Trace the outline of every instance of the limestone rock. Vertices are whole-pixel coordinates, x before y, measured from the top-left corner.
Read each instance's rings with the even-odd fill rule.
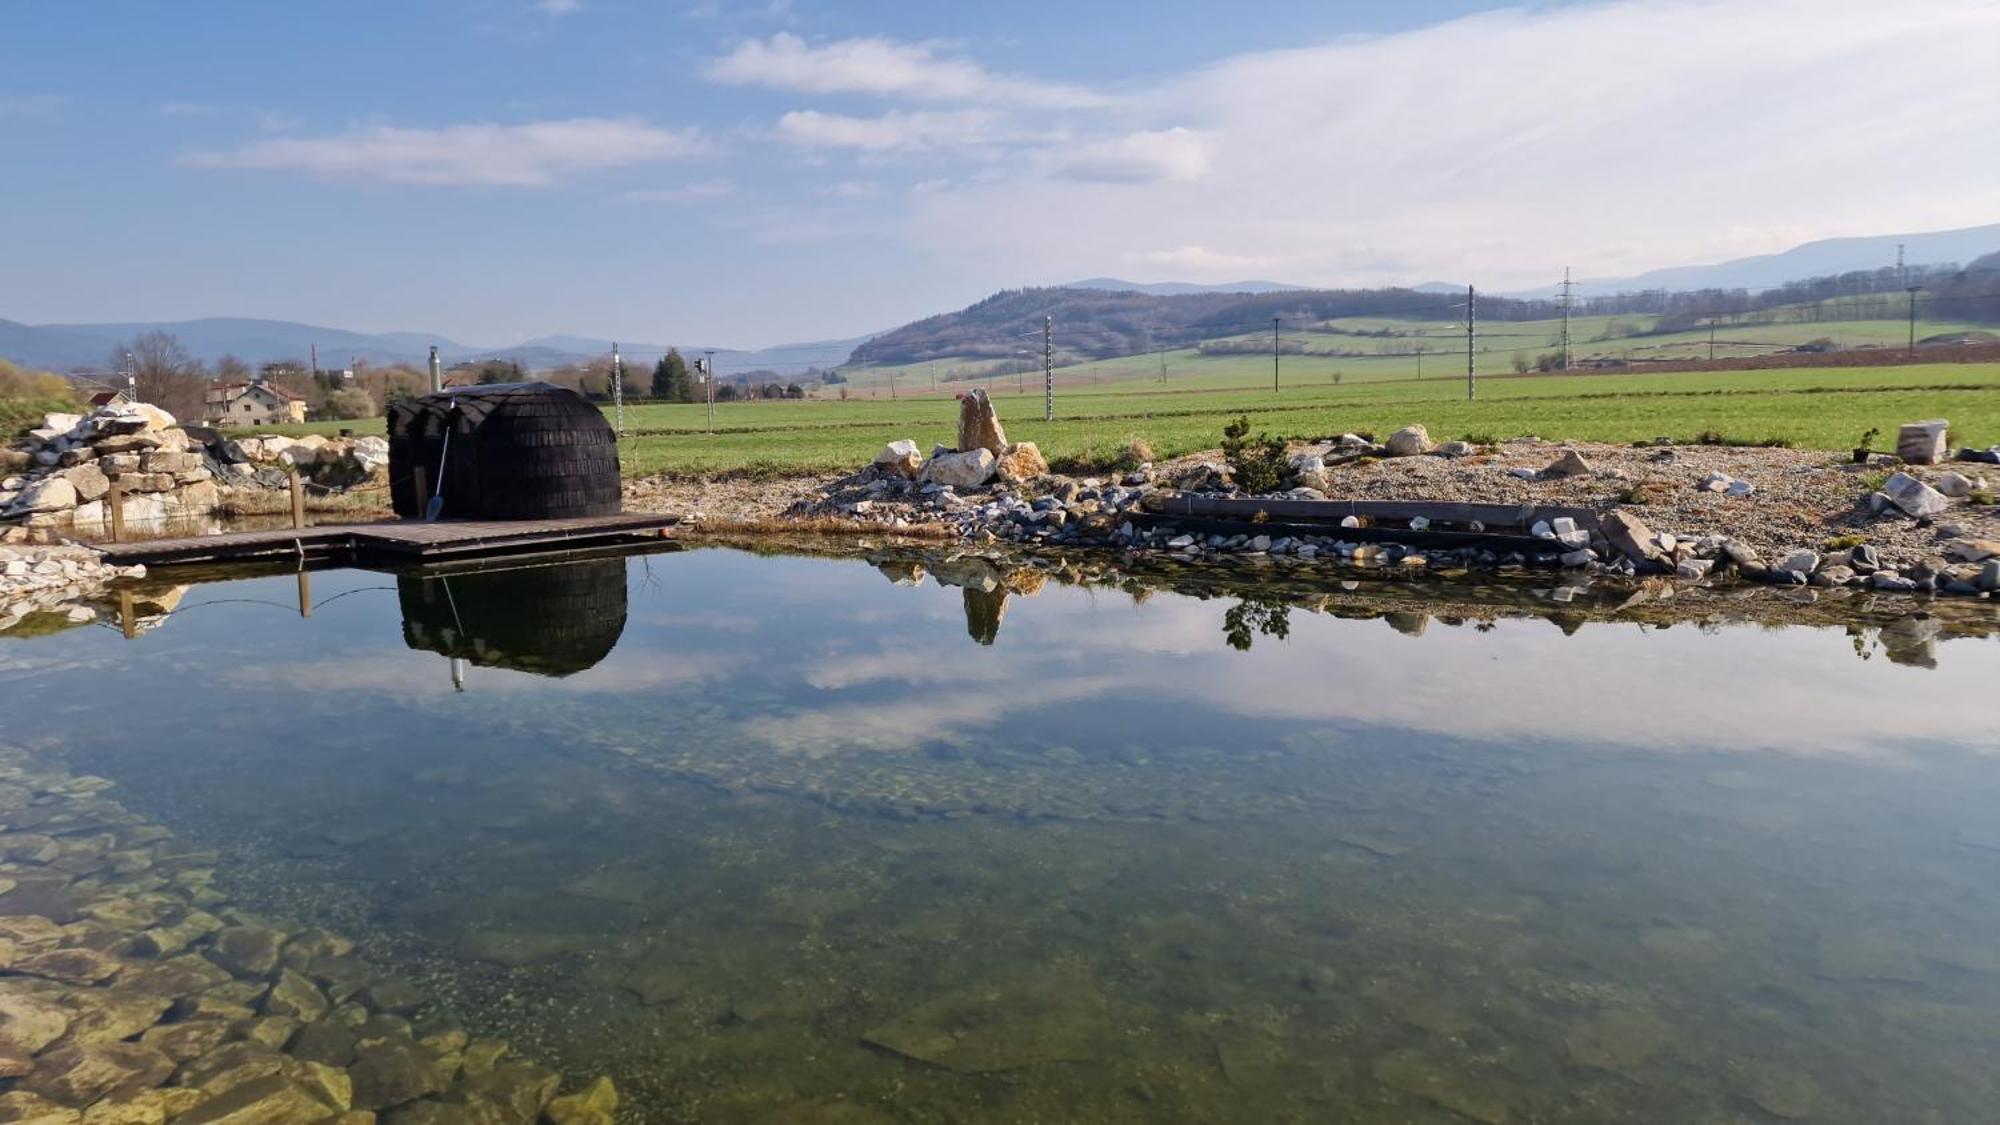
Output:
[[[61,990],[53,986],[34,988],[10,979],[0,990],[0,1049],[36,1054],[62,1037],[69,1027],[73,1010],[60,1000]]]
[[[169,998],[127,988],[79,990],[71,994],[70,1003],[81,1012],[72,1022],[64,1039],[65,1044],[111,1042],[131,1038],[153,1027],[166,1012],[172,1002]]]
[[[1971,478],[1954,471],[1947,471],[1938,478],[1934,487],[1946,497],[1957,499],[1966,498],[1985,487],[1984,479]]]
[[[1554,462],[1540,471],[1539,476],[1544,479],[1563,479],[1587,475],[1593,470],[1575,449],[1567,451]]]
[[[81,947],[48,950],[19,960],[13,966],[13,971],[74,984],[95,984],[116,976],[124,966],[119,959],[98,951]]]
[[[956,451],[962,454],[977,449],[984,449],[996,457],[1004,453],[1009,443],[985,390],[980,387],[958,394],[960,409]]]
[[[323,1018],[329,1009],[328,1001],[315,984],[301,973],[289,968],[280,970],[279,977],[265,998],[263,1010],[265,1015],[290,1017],[305,1023],[315,1022]]]
[[[304,1086],[281,1075],[272,1074],[243,1083],[173,1119],[176,1125],[289,1125],[295,1123],[319,1121],[332,1115],[337,1109],[318,1098]]]
[[[915,479],[922,470],[923,459],[915,442],[907,438],[889,442],[876,456],[871,466],[879,473],[906,479]]]
[[[1103,996],[1088,983],[1059,974],[1043,979],[1028,979],[960,989],[920,1006],[863,1034],[864,1042],[924,1062],[965,1073],[1005,1071],[1047,1062],[1089,1060],[1104,1050],[1111,1031]]]
[[[1635,561],[1654,561],[1659,557],[1654,535],[1641,519],[1627,512],[1620,510],[1606,514],[1601,520],[1600,531],[1616,551]]]
[[[995,471],[1000,480],[1021,481],[1048,474],[1049,466],[1035,443],[1024,441],[1008,445],[995,462]]]
[[[67,511],[75,507],[78,501],[77,492],[73,484],[65,477],[49,476],[33,482],[24,489],[14,503],[13,510],[20,513],[59,512]]]
[[[983,485],[993,476],[997,463],[997,456],[983,448],[975,448],[967,452],[947,453],[933,457],[922,472],[925,480],[956,488],[968,488]]]
[[[545,1118],[553,1125],[612,1125],[619,1100],[615,1087],[610,1078],[601,1076],[583,1091],[553,1099],[545,1109]]]
[[[1897,456],[1906,463],[1928,465],[1937,463],[1946,458],[1949,422],[1939,419],[1904,424],[1898,429]]]
[[[560,1075],[552,1069],[524,1063],[510,1063],[489,1067],[477,1073],[468,1073],[463,1085],[465,1102],[472,1108],[490,1111],[481,1120],[532,1122],[539,1121],[545,1108],[554,1097],[560,1083]]]
[[[443,1093],[449,1085],[450,1075],[439,1061],[411,1040],[387,1039],[360,1048],[349,1071],[353,1084],[353,1105],[359,1109],[383,1110],[428,1096]]]
[[[197,1058],[221,1046],[228,1037],[230,1025],[225,1021],[213,1019],[203,1019],[151,1026],[141,1035],[139,1043],[156,1049],[177,1062],[186,1062]]]
[[[1944,495],[1915,477],[1905,473],[1899,472],[1889,477],[1882,490],[1895,506],[1906,514],[1913,517],[1935,516],[1948,508],[1948,500]]]
[[[1420,424],[1413,424],[1397,430],[1390,435],[1385,444],[1386,454],[1391,457],[1415,456],[1431,452],[1432,444],[1426,428]]]
[[[53,1102],[38,1095],[19,1090],[0,1095],[0,1121],[16,1125],[78,1125],[83,1119],[79,1110]]]
[[[1441,443],[1431,452],[1439,456],[1449,458],[1457,458],[1471,455],[1476,452],[1476,448],[1470,442],[1454,440]]]
[[[277,969],[285,936],[282,932],[269,927],[246,925],[225,928],[216,934],[209,956],[216,963],[240,976],[266,977]]]
[[[1498,1080],[1485,1077],[1439,1060],[1433,1060],[1414,1050],[1404,1050],[1385,1056],[1376,1063],[1372,1072],[1377,1082],[1488,1125],[1505,1125],[1510,1119],[1510,1092]]]
[[[21,1082],[19,1088],[60,1103],[81,1108],[117,1091],[133,1092],[160,1085],[174,1071],[173,1063],[164,1054],[140,1044],[117,1042],[58,1048],[39,1058],[36,1072]]]

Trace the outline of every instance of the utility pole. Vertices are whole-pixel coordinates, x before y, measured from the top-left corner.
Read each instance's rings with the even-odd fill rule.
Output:
[[[1897,268],[1899,280],[1899,284],[1907,288],[1908,284],[1908,277],[1905,262],[1905,244],[1899,243],[1897,247]]]
[[[1914,357],[1915,338],[1917,314],[1917,299],[1920,286],[1908,286],[1907,291],[1909,299],[1908,308],[1908,336],[1907,351],[1910,357]]]
[[[708,431],[712,436],[714,430],[714,411],[716,374],[713,361],[714,349],[704,349],[705,354],[703,362],[705,381],[707,389],[707,409]]]
[[[1272,320],[1273,328],[1273,387],[1274,393],[1279,392],[1279,330],[1281,318],[1273,316]]]
[[[1569,370],[1571,365],[1571,328],[1572,286],[1569,267],[1565,267],[1564,277],[1561,283],[1562,295],[1563,317],[1561,333],[1561,368],[1565,371]]]
[[[1052,339],[1052,316],[1045,316],[1044,335],[1045,422],[1053,421],[1054,392]]]
[[[896,375],[895,369],[891,367],[888,373],[892,401],[897,400]]]
[[[1423,375],[1422,368],[1422,364],[1424,353],[1424,349],[1422,345],[1418,345],[1416,349],[1416,358],[1417,362],[1416,375],[1417,380],[1421,381]]]
[[[623,364],[618,345],[613,341],[611,352],[611,387],[614,406],[614,426],[618,437],[622,442],[625,432],[623,406]]]
[[[936,388],[936,376],[935,363],[934,361],[929,364],[930,387],[934,392]]]
[[[1708,325],[1708,360],[1712,362],[1715,358],[1715,352],[1716,342],[1715,337],[1716,323],[1714,317],[1711,316]]]
[[[1156,349],[1159,365],[1160,382],[1165,385],[1167,379],[1167,371],[1163,344],[1157,344]]]
[[[1468,284],[1466,308],[1466,347],[1467,395],[1468,401],[1473,401],[1476,397],[1475,352],[1476,328],[1476,296],[1474,287]]]

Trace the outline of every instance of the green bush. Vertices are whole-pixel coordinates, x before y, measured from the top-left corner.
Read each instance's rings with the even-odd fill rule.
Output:
[[[1236,485],[1244,491],[1258,494],[1276,491],[1282,486],[1287,471],[1286,448],[1284,439],[1261,432],[1252,437],[1247,416],[1241,416],[1224,428],[1222,450]]]

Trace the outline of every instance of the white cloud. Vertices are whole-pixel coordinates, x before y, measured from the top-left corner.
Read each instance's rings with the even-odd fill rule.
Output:
[[[1178,248],[1129,253],[1124,258],[1126,262],[1168,267],[1172,269],[1205,273],[1225,272],[1250,268],[1264,268],[1283,263],[1283,259],[1269,256],[1254,256],[1223,254],[1201,246],[1184,246]]]
[[[1058,163],[1057,176],[1086,182],[1135,183],[1199,180],[1209,172],[1213,139],[1209,134],[1179,127],[1163,130],[1139,131],[1111,140],[1087,144]]]
[[[820,194],[839,199],[850,200],[865,200],[877,198],[882,194],[879,185],[873,182],[848,180],[827,185],[819,189]]]
[[[1285,262],[1289,281],[1339,285],[1466,277],[1495,290],[1545,283],[1568,264],[1582,276],[1610,276],[1779,248],[1807,238],[1975,225],[2000,219],[2000,147],[1979,141],[2000,131],[1991,46],[2000,40],[2000,6],[1988,0],[1940,0],[1898,7],[1857,0],[1662,0],[1495,11],[1406,32],[1237,56],[1127,96],[1084,125],[1105,138],[1077,151],[996,165],[997,174],[927,193],[915,211],[914,238],[942,257],[979,256],[997,275],[1024,278],[1089,274],[1155,254],[1160,273],[1220,279],[1254,263]]]
[[[706,146],[697,131],[662,128],[631,119],[578,118],[513,125],[473,124],[432,128],[368,127],[325,138],[282,138],[253,143],[231,151],[190,154],[181,162],[194,167],[302,171],[322,177],[370,179],[396,183],[546,186],[569,174],[699,154]]]
[[[584,0],[535,0],[535,8],[545,14],[558,17],[570,14],[580,10],[584,7]]]
[[[734,183],[727,178],[714,178],[668,188],[631,190],[623,193],[622,198],[635,202],[679,203],[721,198],[733,194]]]
[[[926,111],[892,111],[870,118],[808,110],[784,113],[777,123],[776,132],[785,141],[807,148],[850,149],[873,153],[906,152],[974,146],[1007,138],[998,114],[984,110]]]
[[[1108,100],[1082,87],[998,74],[969,59],[944,55],[939,44],[902,42],[882,37],[853,38],[812,45],[795,34],[781,32],[766,40],[747,40],[707,69],[709,79],[725,84],[754,85],[813,94],[861,94],[917,100],[1050,108],[1074,108],[1103,105]]]
[[[65,96],[50,94],[33,94],[29,95],[0,95],[0,118],[16,117],[23,118],[52,116],[68,104],[69,99]]]

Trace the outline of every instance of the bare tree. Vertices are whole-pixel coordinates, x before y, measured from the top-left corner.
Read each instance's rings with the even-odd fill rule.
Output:
[[[200,361],[170,333],[154,331],[140,334],[125,347],[114,352],[113,367],[129,370],[136,380],[136,394],[140,400],[158,406],[181,419],[199,419],[203,413],[206,372]]]
[[[231,384],[247,382],[251,376],[253,370],[248,363],[233,354],[225,354],[216,361],[214,370],[216,378],[222,382]]]

